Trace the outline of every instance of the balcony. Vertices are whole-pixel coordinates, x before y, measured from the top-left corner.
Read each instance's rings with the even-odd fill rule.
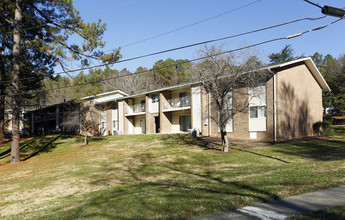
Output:
[[[167,102],[163,104],[163,111],[166,112],[170,111],[181,110],[190,109],[191,107],[191,97],[189,96],[186,96],[182,97],[170,99],[167,99]]]
[[[137,104],[128,106],[127,107],[125,111],[125,115],[127,116],[134,115],[141,115],[146,113],[146,109],[145,104]]]

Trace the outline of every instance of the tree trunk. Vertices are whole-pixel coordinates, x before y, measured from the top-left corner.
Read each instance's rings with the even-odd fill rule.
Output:
[[[88,145],[88,141],[87,137],[88,137],[85,131],[84,140],[84,145]]]
[[[1,95],[5,95],[6,85],[7,84],[3,83],[1,84],[0,85],[0,96],[1,94],[0,101],[0,139],[4,138],[5,124],[5,97]],[[6,63],[4,56],[5,56],[5,52],[4,45],[1,49],[1,61],[0,68],[1,68],[0,72],[1,76],[1,80],[3,81],[7,80],[6,76],[5,61]],[[4,43],[4,39],[2,39],[3,44]]]
[[[19,85],[20,63],[19,58],[20,52],[20,26],[22,15],[20,9],[20,0],[16,0],[15,17],[14,25],[13,40],[14,43],[13,48],[13,69],[12,84],[13,90],[12,90],[14,94],[19,93]],[[16,163],[20,161],[20,135],[19,131],[20,127],[20,95],[13,95],[12,100],[12,134],[11,157],[11,163]]]
[[[5,97],[0,97],[0,139],[3,139],[4,137],[5,121]],[[1,90],[0,95],[4,95],[3,90],[2,92],[2,87]]]
[[[222,151],[224,152],[228,152],[229,146],[229,142],[228,140],[226,131],[223,130],[225,129],[221,129],[221,133],[222,145]]]

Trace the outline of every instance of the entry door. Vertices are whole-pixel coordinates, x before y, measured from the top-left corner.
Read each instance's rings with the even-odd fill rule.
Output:
[[[189,128],[190,130],[191,128],[191,116],[189,115],[185,115],[183,116],[179,116],[180,131],[187,132]]]
[[[155,119],[155,133],[160,133],[160,120],[159,116],[154,117]]]
[[[141,133],[144,134],[146,133],[146,123],[145,119],[141,119],[140,121]]]

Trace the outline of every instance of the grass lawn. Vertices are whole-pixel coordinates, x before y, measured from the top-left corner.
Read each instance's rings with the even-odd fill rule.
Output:
[[[338,220],[345,219],[345,206],[341,206],[341,207],[330,208],[317,212],[304,215],[295,217],[292,219],[297,220],[306,220],[323,219],[327,219]]]
[[[18,164],[9,164],[9,145],[0,145],[0,218],[5,219],[139,219],[185,219],[233,209],[258,203],[345,184],[345,131],[340,126],[336,131],[337,136],[331,139],[313,139],[279,144],[270,146],[246,147],[232,146],[229,153],[223,153],[217,148],[209,148],[199,141],[183,135],[147,135],[115,136],[91,139],[89,146],[81,146],[83,139],[78,136],[54,135],[26,140],[21,144],[22,162]]]

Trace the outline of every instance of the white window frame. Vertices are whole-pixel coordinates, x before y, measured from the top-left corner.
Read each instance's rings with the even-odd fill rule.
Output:
[[[248,109],[249,127],[249,132],[267,131],[267,88],[266,84],[253,88],[248,88],[249,93],[248,94],[249,105]],[[256,94],[252,95],[252,90],[259,89],[260,91],[260,88],[264,88],[264,92],[261,94]],[[256,108],[256,117],[252,117],[251,113],[251,109],[254,109],[252,108]],[[259,109],[261,108],[265,109],[264,110],[264,114],[260,114]],[[263,123],[264,121],[264,125],[259,123]],[[253,123],[258,123],[258,124],[253,125],[255,124]],[[255,97],[258,95],[260,97]],[[263,97],[260,96],[262,95]]]
[[[113,129],[118,130],[118,120],[113,120]]]

